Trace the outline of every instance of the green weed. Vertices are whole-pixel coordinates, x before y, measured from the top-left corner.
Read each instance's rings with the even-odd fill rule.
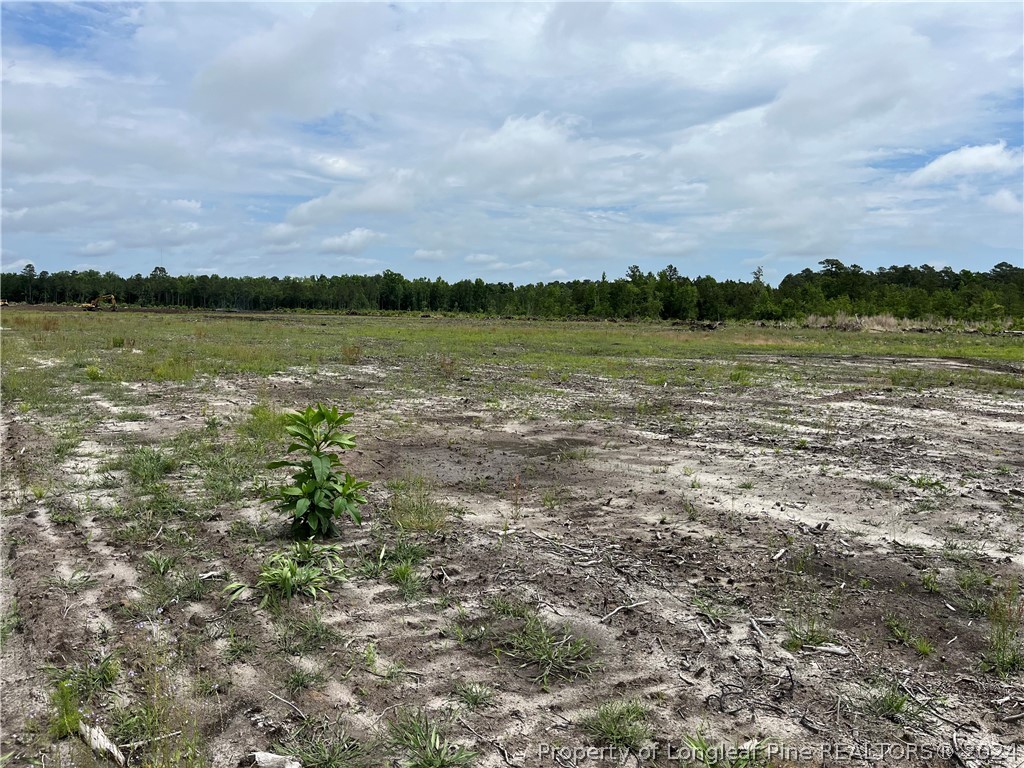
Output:
[[[404,752],[409,768],[456,768],[470,765],[476,757],[476,753],[450,742],[444,730],[437,722],[433,721],[425,710],[400,709],[393,720],[389,722],[388,730],[392,746]]]
[[[648,710],[635,700],[616,702],[608,702],[600,706],[597,711],[583,720],[582,727],[598,744],[605,745],[629,752],[639,750],[652,736],[652,729],[648,722]]]

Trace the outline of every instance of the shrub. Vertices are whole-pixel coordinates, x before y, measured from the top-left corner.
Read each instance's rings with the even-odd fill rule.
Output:
[[[290,485],[283,485],[266,500],[278,502],[277,509],[292,518],[292,534],[297,538],[325,537],[339,535],[334,519],[347,514],[357,525],[362,522],[359,506],[367,502],[362,492],[370,485],[343,471],[341,459],[332,449],[348,449],[355,446],[354,436],[340,429],[354,416],[351,412],[341,412],[336,408],[318,404],[297,412],[285,414],[285,429],[295,441],[288,447],[288,453],[297,454],[297,458],[271,462],[267,468],[291,467],[296,469]]]

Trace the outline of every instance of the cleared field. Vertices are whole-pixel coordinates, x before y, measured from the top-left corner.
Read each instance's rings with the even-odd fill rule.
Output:
[[[105,765],[74,734],[79,718],[98,726],[140,766],[233,765],[256,749],[298,756],[304,765],[525,766],[638,762],[645,765],[793,765],[872,764],[1004,766],[1024,765],[1024,356],[1020,337],[732,327],[714,331],[627,324],[582,325],[423,318],[52,313],[12,309],[3,311],[3,753],[10,765]],[[319,401],[352,410],[357,447],[343,455],[350,472],[371,483],[362,527],[341,520],[342,536],[318,547],[297,547],[265,498],[287,475],[265,467],[289,448],[280,414]],[[695,760],[697,746],[747,748],[748,763],[712,751]]]

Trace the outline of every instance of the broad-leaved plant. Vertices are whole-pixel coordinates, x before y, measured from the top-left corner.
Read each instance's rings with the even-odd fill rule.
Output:
[[[285,428],[295,441],[289,445],[288,452],[295,457],[269,463],[267,468],[291,467],[296,469],[291,484],[281,486],[267,500],[277,502],[277,509],[292,518],[292,533],[296,538],[327,537],[339,535],[335,520],[346,515],[358,525],[363,521],[358,507],[367,502],[362,492],[369,486],[368,482],[358,480],[345,470],[337,451],[354,448],[354,435],[341,430],[355,414],[318,404],[296,412],[285,414]]]

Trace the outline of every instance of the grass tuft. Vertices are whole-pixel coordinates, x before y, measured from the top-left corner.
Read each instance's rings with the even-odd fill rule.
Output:
[[[600,706],[597,711],[582,722],[583,729],[600,744],[628,751],[638,751],[644,743],[652,738],[652,730],[648,722],[648,710],[635,700],[616,702],[608,702]]]
[[[439,724],[432,720],[425,710],[400,709],[397,713],[395,719],[390,722],[388,730],[392,746],[404,752],[407,758],[406,765],[410,768],[453,768],[470,765],[476,757],[475,753],[449,741],[447,735]]]

